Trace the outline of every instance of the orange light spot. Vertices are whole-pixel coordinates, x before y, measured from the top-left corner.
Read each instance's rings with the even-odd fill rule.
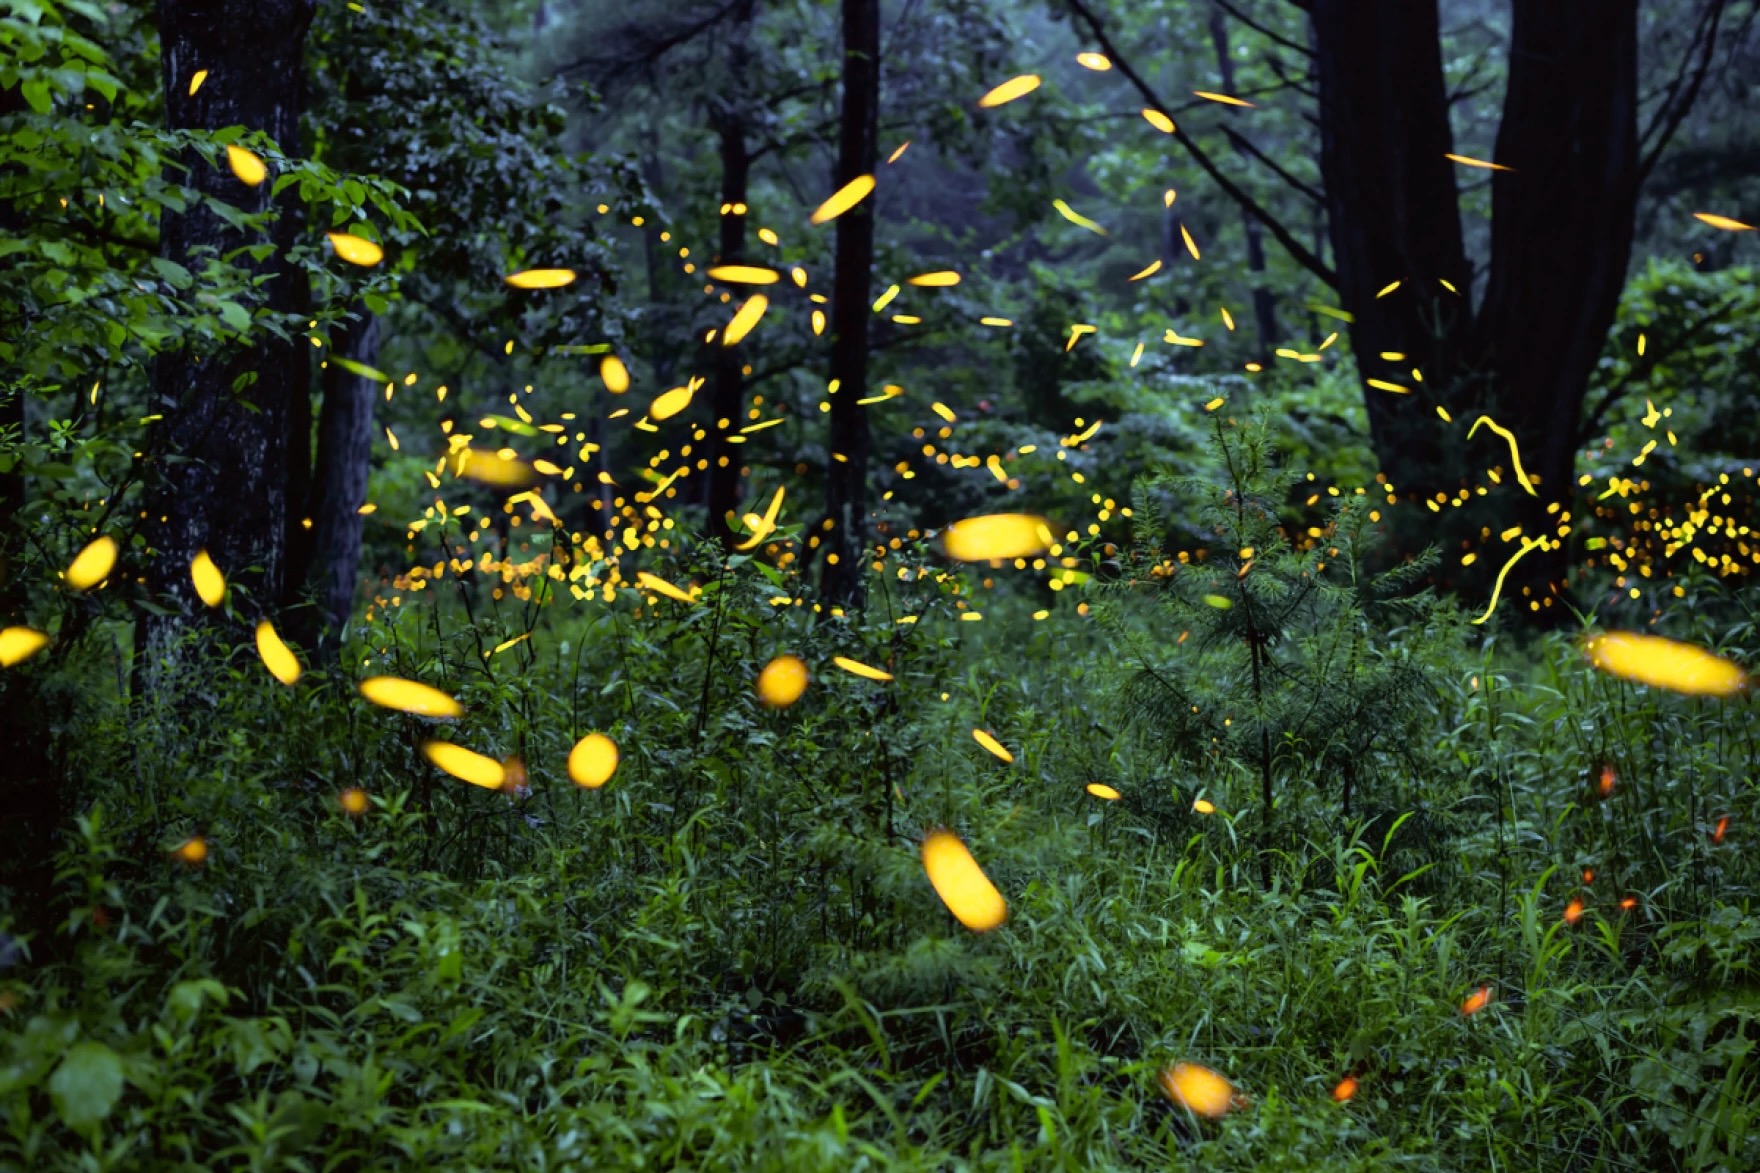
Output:
[[[1162,1088],[1174,1103],[1197,1114],[1212,1118],[1221,1117],[1233,1107],[1234,1089],[1227,1079],[1207,1068],[1194,1064],[1178,1063],[1167,1069],[1161,1075]]]
[[[1600,770],[1598,787],[1600,796],[1604,798],[1609,797],[1613,792],[1615,781],[1615,773],[1613,767],[1609,764],[1604,764]]]
[[[1488,985],[1474,991],[1463,1003],[1461,1007],[1462,1013],[1466,1015],[1473,1015],[1484,1009],[1489,1004],[1491,997],[1491,989]]]
[[[1713,843],[1721,843],[1725,835],[1728,826],[1729,820],[1728,816],[1723,816],[1719,820],[1713,833],[1712,838]]]
[[[1579,898],[1573,898],[1567,905],[1563,914],[1564,923],[1568,925],[1574,925],[1581,919],[1584,909],[1583,901]]]
[[[369,803],[367,794],[362,788],[352,787],[342,791],[338,798],[339,804],[344,812],[350,815],[357,816],[362,814],[368,809]]]
[[[809,684],[809,674],[806,664],[796,656],[784,654],[772,660],[761,670],[756,683],[757,692],[763,703],[776,708],[786,708],[800,699]]]
[[[1342,1103],[1346,1102],[1353,1098],[1359,1088],[1359,1082],[1354,1076],[1348,1075],[1336,1085],[1331,1094],[1333,1099],[1337,1102]]]
[[[173,854],[182,861],[192,866],[201,865],[206,859],[208,855],[208,847],[204,838],[195,835],[176,848]]]

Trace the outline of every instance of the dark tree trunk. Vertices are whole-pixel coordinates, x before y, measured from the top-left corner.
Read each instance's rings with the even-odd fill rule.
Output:
[[[297,605],[303,596],[306,575],[311,564],[314,537],[310,509],[313,490],[312,397],[307,366],[307,379],[289,390],[286,431],[286,485],[282,543],[283,559],[282,592],[276,602],[277,608],[286,609]],[[295,304],[304,309],[310,308],[310,282],[304,271],[288,273],[295,286]]]
[[[350,617],[359,573],[364,518],[359,509],[366,503],[376,399],[380,385],[332,362],[323,370],[323,396],[318,425],[316,465],[305,515],[310,517],[309,556],[303,566],[290,557],[290,571],[298,574],[297,582],[311,591],[315,606],[304,611],[294,633],[307,644],[320,644],[332,656],[339,648],[341,635]],[[333,354],[369,366],[377,366],[380,334],[378,318],[360,307],[355,309],[358,318],[333,334]]]
[[[1483,551],[1474,573],[1457,584],[1478,592],[1519,547],[1483,541],[1482,534],[1520,523],[1524,537],[1556,539],[1558,523],[1545,506],[1569,500],[1583,399],[1614,316],[1629,259],[1640,163],[1637,139],[1636,0],[1515,0],[1506,100],[1493,162],[1513,170],[1494,172],[1491,258],[1482,303],[1474,313],[1472,275],[1462,242],[1448,113],[1435,0],[1313,0],[1312,13],[1321,102],[1322,164],[1341,300],[1354,319],[1350,332],[1361,375],[1411,388],[1407,395],[1365,386],[1374,445],[1383,470],[1404,498],[1451,492],[1489,466],[1502,466],[1503,488],[1439,517],[1449,556],[1468,546]],[[1567,564],[1561,544],[1526,555],[1504,588],[1522,610],[1562,590]],[[1438,427],[1437,405],[1465,424],[1483,412],[1514,432],[1537,495],[1521,491],[1508,453],[1494,436]],[[1393,294],[1376,295],[1397,279]]]
[[[719,143],[722,174],[722,213],[719,225],[718,260],[722,265],[745,262],[751,161],[743,86],[749,62],[748,40],[755,7],[749,2],[742,7],[730,36],[729,75],[733,92],[723,95],[712,119]],[[729,434],[736,433],[743,415],[745,386],[743,373],[746,347],[717,346],[714,361],[707,448],[709,464],[706,496],[708,529],[727,547],[736,544],[739,538],[729,524],[740,502],[740,445],[729,443]]]
[[[1277,322],[1275,294],[1266,281],[1266,259],[1263,241],[1263,230],[1259,221],[1243,209],[1241,215],[1249,271],[1253,276],[1251,295],[1261,360],[1268,358],[1277,347],[1280,336]],[[1221,8],[1212,8],[1209,27],[1224,93],[1232,94],[1236,92],[1235,75],[1231,52],[1228,27]],[[1236,156],[1245,160],[1245,152],[1237,145]]]
[[[17,558],[23,548],[25,529],[23,509],[27,487],[21,464],[13,464],[0,474],[0,626],[15,621],[26,595],[17,574]],[[20,384],[0,393],[0,434],[22,442],[26,421],[26,393]],[[25,217],[11,200],[0,201],[0,233],[9,238],[22,236],[26,229]],[[0,87],[0,118],[23,113],[27,108],[19,86]],[[6,177],[10,182],[17,179],[16,173]]]
[[[861,605],[866,531],[866,479],[871,443],[866,409],[857,402],[866,396],[871,277],[874,248],[874,201],[872,196],[837,219],[832,306],[831,378],[837,382],[831,397],[829,458],[826,473],[829,532],[824,533],[825,561],[821,575],[821,593],[830,603]],[[879,0],[842,0],[843,84],[838,165],[835,178],[837,188],[876,170],[879,90]]]
[[[715,346],[708,445],[708,472],[707,509],[709,530],[727,546],[739,540],[729,522],[738,505],[740,488],[740,446],[728,443],[728,435],[739,427],[744,403],[744,347]],[[718,261],[723,264],[742,263],[745,259],[747,215],[733,211],[734,206],[748,203],[749,158],[744,121],[738,112],[728,112],[716,119],[722,165],[722,202],[725,208],[720,219]]]
[[[271,609],[283,594],[290,432],[294,398],[308,394],[309,346],[297,335],[285,342],[256,327],[245,341],[204,355],[186,351],[161,356],[153,371],[153,409],[164,416],[153,439],[155,457],[146,488],[147,586],[152,601],[169,613],[144,612],[137,637],[151,679],[159,662],[202,609],[188,575],[191,558],[204,547],[233,582],[249,591],[252,609]],[[216,129],[238,125],[265,132],[288,153],[296,153],[304,38],[315,8],[311,0],[161,0],[158,7],[167,123],[171,129]],[[163,218],[160,255],[200,272],[205,249],[224,254],[262,240],[261,234],[239,232],[206,208],[194,206],[187,212]],[[260,264],[240,255],[234,262],[268,278],[262,303],[273,312],[299,309],[299,283],[282,258],[296,228],[293,218],[283,213],[268,236],[277,251]],[[239,181],[224,163],[210,165],[191,154],[185,184],[252,213],[268,208],[273,177],[254,188]],[[195,96],[188,95],[190,77],[199,68],[210,74]]]
[[[1340,301],[1354,319],[1349,333],[1361,375],[1413,388],[1408,396],[1364,386],[1373,443],[1384,473],[1402,491],[1427,492],[1458,481],[1466,466],[1445,443],[1434,408],[1438,401],[1454,405],[1465,397],[1459,382],[1471,333],[1471,280],[1457,207],[1456,165],[1444,157],[1453,151],[1435,0],[1313,0],[1312,16],[1320,100],[1321,165]],[[1385,351],[1408,356],[1397,364],[1378,358]],[[1421,368],[1425,384],[1415,387],[1409,371]],[[1464,295],[1450,295],[1440,283],[1445,279]],[[1400,288],[1383,297],[1376,294],[1397,280]]]
[[[1496,161],[1515,170],[1493,175],[1492,249],[1484,301],[1479,313],[1477,349],[1486,368],[1495,372],[1493,415],[1516,434],[1527,472],[1539,481],[1537,496],[1520,495],[1517,515],[1527,536],[1556,535],[1543,509],[1555,501],[1569,508],[1585,395],[1615,317],[1631,254],[1639,182],[1637,0],[1520,0],[1514,5],[1508,86],[1496,148]],[[1563,582],[1569,566],[1562,542],[1529,555],[1511,580],[1516,603],[1526,609],[1521,592],[1541,592]]]

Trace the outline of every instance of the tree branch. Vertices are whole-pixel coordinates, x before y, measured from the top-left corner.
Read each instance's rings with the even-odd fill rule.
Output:
[[[618,34],[623,34],[635,49],[634,54],[619,54],[602,57],[584,57],[557,68],[557,74],[568,76],[589,73],[597,68],[606,68],[608,72],[600,80],[607,84],[613,84],[637,70],[655,67],[668,52],[690,42],[734,14],[747,0],[730,0],[698,21],[682,26],[667,34],[645,40],[637,30],[645,27],[634,23],[618,28],[606,38],[615,44]]]
[[[1223,133],[1237,149],[1263,163],[1287,184],[1317,204],[1325,205],[1324,194],[1289,174],[1283,167],[1267,156],[1242,135],[1230,128],[1222,127]]]
[[[1228,0],[1214,0],[1216,6],[1231,16],[1239,23],[1266,37],[1277,44],[1307,57],[1312,57],[1312,51],[1307,47],[1285,38],[1253,20]]]
[[[1322,259],[1301,244],[1288,229],[1227,176],[1190,136],[1176,127],[1173,137],[1209,177],[1241,208],[1264,226],[1293,259],[1333,289],[1338,287],[1337,275]],[[1170,118],[1165,104],[1146,82],[1122,56],[1107,34],[1103,24],[1081,0],[1066,0],[1071,11],[1088,27],[1103,51],[1151,108]]]
[[[1696,102],[1714,55],[1720,25],[1727,6],[1727,0],[1710,0],[1674,80],[1670,83],[1668,95],[1640,139],[1640,144],[1656,136],[1654,142],[1643,156],[1635,174],[1634,185],[1641,185],[1653,169],[1658,159]],[[1684,97],[1678,104],[1674,101],[1696,47],[1700,49],[1698,62],[1694,69]]]

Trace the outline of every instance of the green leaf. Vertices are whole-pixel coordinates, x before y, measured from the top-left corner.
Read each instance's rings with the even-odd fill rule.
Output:
[[[108,1046],[86,1041],[69,1050],[49,1080],[48,1089],[56,1112],[68,1127],[81,1132],[88,1131],[107,1118],[122,1095],[124,1079],[121,1059]]]
[[[211,999],[222,1007],[228,1002],[225,987],[213,979],[181,981],[173,986],[167,996],[167,1008],[180,1018],[189,1018],[198,1013],[205,1000]]]
[[[225,323],[236,331],[243,332],[249,329],[251,322],[250,314],[244,307],[233,301],[223,299],[218,306],[220,316]]]
[[[36,113],[47,115],[51,109],[50,87],[46,78],[38,77],[23,82],[20,87],[22,95]]]

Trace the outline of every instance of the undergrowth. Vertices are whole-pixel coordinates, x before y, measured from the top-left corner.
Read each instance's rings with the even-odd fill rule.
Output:
[[[1402,610],[1351,586],[1348,557],[1291,554],[1260,533],[1265,589],[1219,562],[1165,587],[1212,624],[1209,644],[1181,646],[1162,599],[1106,592],[1107,623],[1077,613],[1074,587],[1038,622],[1025,599],[987,598],[981,623],[958,618],[970,585],[927,548],[904,553],[859,617],[779,605],[776,570],[702,549],[657,569],[703,588],[691,605],[626,593],[606,606],[465,612],[459,584],[437,581],[360,629],[342,657],[288,689],[269,679],[247,645],[205,651],[206,695],[178,712],[123,692],[129,675],[102,628],[47,672],[76,675],[92,698],[59,748],[79,789],[44,902],[10,891],[0,946],[0,1167],[24,1169],[479,1167],[637,1169],[1756,1168],[1756,964],[1752,702],[1677,698],[1595,675],[1566,635],[1521,647],[1465,633],[1439,602]],[[955,830],[1010,902],[1008,924],[981,936],[959,927],[925,880],[916,848],[935,826]],[[1256,722],[1245,739],[1145,722],[1131,683],[1144,651]],[[1307,570],[1332,591],[1262,647],[1285,692],[1253,702],[1248,671],[1202,668],[1254,650],[1231,628]],[[354,686],[375,673],[428,681],[458,697],[468,714],[445,724],[369,707]],[[489,792],[437,774],[418,749],[434,736],[521,763],[522,786]],[[1157,1074],[1177,1060],[1223,1072],[1240,1095],[1222,1120],[1197,1119],[1162,1096]],[[786,651],[811,665],[813,685],[792,708],[768,709],[751,688],[761,666]],[[623,758],[602,790],[572,785],[564,765],[573,741],[594,730],[614,738]],[[1325,721],[1298,728],[1301,704],[1359,695],[1387,702],[1324,707]],[[880,684],[832,667],[836,655],[892,673]],[[1368,539],[1359,510],[1346,506],[1337,533]],[[1005,765],[974,740],[988,730],[1014,755]],[[349,787],[369,795],[359,816],[338,803]],[[1721,634],[1742,659],[1751,628]]]

